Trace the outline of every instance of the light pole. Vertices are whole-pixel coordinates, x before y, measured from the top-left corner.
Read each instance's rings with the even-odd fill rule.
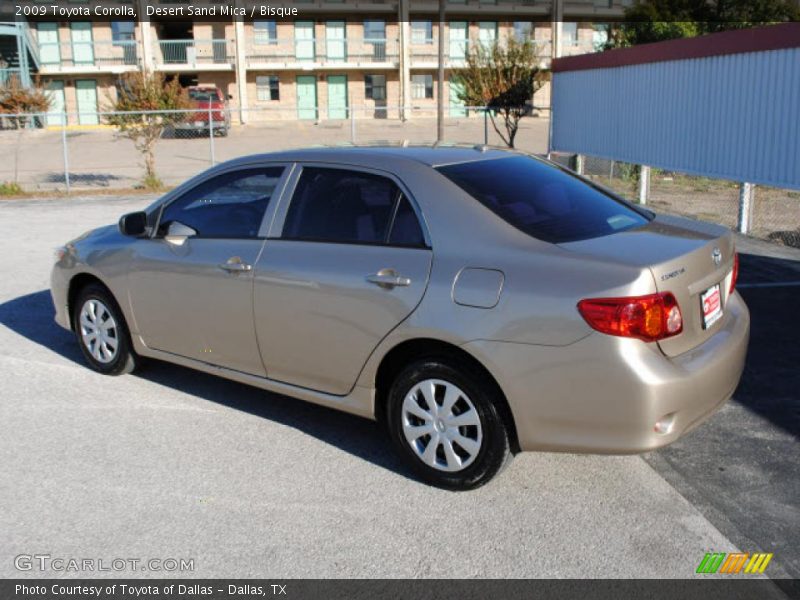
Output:
[[[445,54],[445,14],[446,0],[439,0],[439,17],[438,34],[439,38],[438,55],[438,87],[437,110],[437,142],[444,142],[444,90],[445,68],[444,62]]]

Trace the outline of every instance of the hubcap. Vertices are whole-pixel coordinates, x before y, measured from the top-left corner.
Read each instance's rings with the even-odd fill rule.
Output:
[[[427,465],[438,470],[449,472],[459,471],[469,466],[475,459],[480,451],[482,440],[482,431],[480,419],[474,405],[466,394],[452,383],[436,379],[429,379],[416,384],[405,397],[402,408],[402,425],[405,438],[420,460]]]
[[[79,318],[80,333],[84,345],[95,360],[102,363],[110,363],[116,357],[119,341],[117,324],[109,309],[100,301],[96,299],[89,299],[84,304],[81,310]]]

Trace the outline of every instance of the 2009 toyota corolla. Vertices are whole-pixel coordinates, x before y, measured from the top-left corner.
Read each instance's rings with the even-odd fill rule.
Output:
[[[118,224],[94,230],[61,248],[51,279],[57,322],[73,331],[89,366],[104,374],[132,372],[143,356],[166,360],[383,422],[397,450],[424,480],[453,489],[473,488],[490,480],[515,452],[535,449],[608,453],[637,453],[669,444],[705,419],[732,395],[742,372],[749,331],[749,313],[735,289],[737,264],[732,234],[723,227],[652,214],[544,160],[502,151],[465,148],[352,148],[299,151],[241,158],[209,170],[162,197],[143,212],[124,215]]]

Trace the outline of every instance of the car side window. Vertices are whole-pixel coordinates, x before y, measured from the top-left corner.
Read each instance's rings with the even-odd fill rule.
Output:
[[[164,209],[158,228],[158,236],[165,235],[171,223],[176,221],[188,226],[197,231],[197,237],[214,238],[256,238],[266,210],[283,172],[283,167],[268,167],[239,170],[221,174],[204,182],[193,188],[172,202]]]
[[[417,216],[408,199],[403,195],[399,199],[399,204],[396,211],[389,239],[389,244],[399,246],[419,247],[425,245],[425,238]]]
[[[403,199],[408,204],[398,186],[389,178],[364,172],[340,169],[304,167],[298,182],[287,215],[282,237],[286,239],[341,243],[383,244],[389,242],[391,228]]]

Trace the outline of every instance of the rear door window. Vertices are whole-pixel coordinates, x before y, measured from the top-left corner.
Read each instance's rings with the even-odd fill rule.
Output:
[[[424,246],[424,237],[415,213],[400,189],[392,179],[370,173],[345,169],[304,167],[287,213],[282,235],[283,239],[338,243],[365,244],[391,244],[401,246]]]
[[[438,167],[438,171],[508,223],[537,239],[556,244],[600,237],[644,225],[650,220],[646,216],[625,203],[607,194],[566,171],[530,157],[515,156],[507,158],[472,162]]]

